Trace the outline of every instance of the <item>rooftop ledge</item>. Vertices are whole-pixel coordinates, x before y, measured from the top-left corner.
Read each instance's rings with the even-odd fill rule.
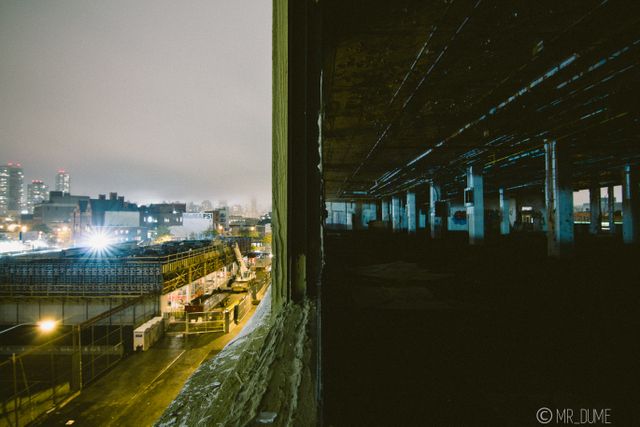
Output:
[[[292,425],[315,425],[316,414],[314,390],[310,369],[311,341],[309,337],[309,319],[315,313],[309,300],[299,304],[289,303],[276,313],[272,311],[270,287],[253,316],[242,331],[216,356],[202,364],[188,380],[180,393],[156,423],[157,427],[207,425],[242,426],[249,424]]]

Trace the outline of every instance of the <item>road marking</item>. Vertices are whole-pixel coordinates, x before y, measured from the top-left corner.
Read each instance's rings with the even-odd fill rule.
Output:
[[[58,410],[63,408],[70,402],[75,398],[80,395],[80,391],[77,391],[66,399],[56,408],[53,408]]]
[[[179,354],[150,382],[149,382],[145,388],[137,392],[134,396],[129,399],[129,403],[122,409],[121,413],[124,413],[135,401],[139,396],[145,392],[173,365],[187,350],[182,350],[180,354]],[[108,426],[111,426],[115,420],[113,418],[108,424]]]
[[[135,398],[139,393],[143,393],[153,385],[153,383],[159,379],[180,357],[186,352],[186,350],[182,350],[182,352],[175,358],[171,361],[171,363],[166,366],[149,384],[140,392],[133,397]]]

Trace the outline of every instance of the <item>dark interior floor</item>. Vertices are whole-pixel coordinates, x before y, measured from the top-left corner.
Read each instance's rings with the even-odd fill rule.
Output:
[[[609,236],[579,238],[575,258],[564,260],[547,259],[545,236],[526,234],[493,239],[481,247],[468,247],[465,235],[451,236],[445,241],[431,241],[424,234],[412,237],[387,233],[328,233],[325,242],[326,269],[322,287],[323,424],[328,426],[373,425],[474,426],[539,426],[535,413],[542,407],[572,410],[574,423],[586,415],[579,410],[608,410],[612,425],[629,426],[640,425],[640,252],[626,246]],[[356,267],[401,260],[414,263],[432,273],[445,273],[444,277],[382,278],[364,277]]]

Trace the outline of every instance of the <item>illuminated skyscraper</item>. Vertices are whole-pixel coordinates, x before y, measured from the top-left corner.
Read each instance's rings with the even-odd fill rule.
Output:
[[[66,193],[70,193],[70,174],[63,169],[59,169],[56,176],[55,183],[55,190],[60,191]]]
[[[23,170],[21,164],[11,162],[6,165],[0,167],[0,215],[15,214],[19,214],[22,209],[24,190],[23,188],[24,180]]]
[[[33,213],[34,206],[48,200],[48,193],[49,187],[41,180],[33,180],[27,187],[27,208],[29,213]]]

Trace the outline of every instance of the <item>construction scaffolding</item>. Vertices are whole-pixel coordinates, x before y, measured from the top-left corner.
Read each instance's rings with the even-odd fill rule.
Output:
[[[199,249],[192,252],[178,254],[172,258],[167,258],[162,265],[162,294],[165,294],[192,282],[224,267],[232,264],[235,260],[233,252],[228,246],[217,245],[206,248]]]
[[[235,302],[227,306],[219,307],[206,311],[171,313],[164,313],[164,316],[171,325],[171,333],[178,334],[190,335],[216,332],[223,333],[228,333],[237,324],[241,322],[251,309],[253,300],[251,296],[247,294]]]

